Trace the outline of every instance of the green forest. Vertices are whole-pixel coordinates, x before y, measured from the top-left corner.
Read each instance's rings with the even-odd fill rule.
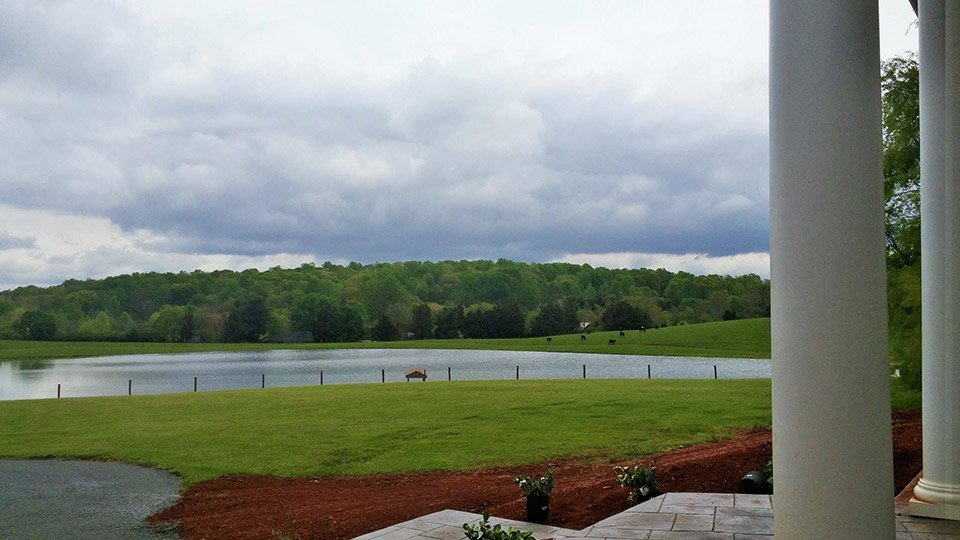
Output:
[[[502,259],[497,261],[398,262],[363,265],[305,264],[293,269],[164,273],[139,273],[86,281],[70,280],[54,287],[24,287],[0,293],[0,336],[5,339],[194,342],[341,342],[345,341],[446,338],[491,338],[550,335],[575,332],[600,329],[617,330],[769,316],[769,281],[752,274],[736,277],[641,269],[609,269],[563,263],[520,263]]]

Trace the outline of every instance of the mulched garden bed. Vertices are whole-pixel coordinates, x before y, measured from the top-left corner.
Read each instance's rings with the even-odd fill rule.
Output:
[[[464,472],[435,472],[356,477],[287,478],[275,477],[226,476],[189,487],[175,505],[149,518],[152,523],[177,522],[184,538],[267,538],[336,539],[349,538],[447,508],[475,512],[487,509],[493,515],[515,519],[525,519],[525,504],[512,480],[518,474],[540,474],[547,464],[498,468]],[[734,492],[741,477],[747,470],[761,470],[770,458],[772,449],[770,430],[748,430],[729,440],[679,449],[655,455],[662,492]],[[556,487],[551,498],[550,524],[578,530],[629,507],[625,491],[617,485],[611,468],[624,462],[586,462],[572,460],[555,462]],[[892,418],[895,471],[895,495],[920,471],[922,463],[920,411],[897,411]],[[636,460],[649,463],[652,459]]]

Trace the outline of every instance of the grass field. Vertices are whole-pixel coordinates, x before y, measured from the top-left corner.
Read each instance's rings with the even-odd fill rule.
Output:
[[[537,462],[562,457],[614,457],[646,454],[679,445],[722,439],[735,428],[765,426],[770,424],[770,383],[766,380],[574,380],[570,381],[510,381],[427,384],[351,385],[122,397],[0,402],[0,455],[8,457],[54,456],[111,459],[160,467],[181,474],[187,484],[231,473],[289,475],[347,475],[441,469],[448,470]]]
[[[770,358],[770,318],[761,318],[670,327],[643,333],[633,330],[620,337],[617,332],[598,332],[590,334],[584,343],[577,334],[553,336],[549,342],[545,338],[432,340],[385,342],[285,344],[247,344],[229,343],[217,344],[68,342],[0,341],[0,360],[27,360],[131,354],[309,348],[416,348],[580,352],[648,355],[753,358]],[[609,345],[608,339],[617,339],[616,345]]]

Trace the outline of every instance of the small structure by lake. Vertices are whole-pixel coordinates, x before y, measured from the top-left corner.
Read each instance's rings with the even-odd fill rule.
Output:
[[[407,379],[408,383],[411,378],[420,379],[424,382],[427,378],[426,368],[413,368],[405,372],[406,381]]]

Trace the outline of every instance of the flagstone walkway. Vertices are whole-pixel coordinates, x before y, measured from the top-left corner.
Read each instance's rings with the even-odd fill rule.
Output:
[[[773,514],[771,496],[764,495],[690,493],[667,493],[610,517],[580,531],[490,517],[490,523],[532,532],[537,539],[628,540],[638,539],[643,540],[773,540]],[[460,540],[464,538],[463,524],[479,522],[481,515],[453,510],[444,510],[360,536],[357,540]],[[960,522],[937,520],[897,515],[897,540],[960,540]]]

